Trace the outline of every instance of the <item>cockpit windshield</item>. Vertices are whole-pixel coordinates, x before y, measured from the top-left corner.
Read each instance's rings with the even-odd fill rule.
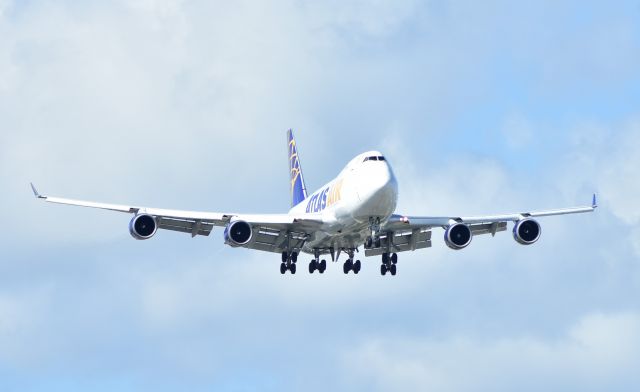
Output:
[[[372,161],[385,161],[385,160],[384,156],[368,156],[370,157],[365,157],[363,162]]]

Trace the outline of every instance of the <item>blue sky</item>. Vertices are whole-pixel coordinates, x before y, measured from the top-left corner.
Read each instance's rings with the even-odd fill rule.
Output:
[[[0,250],[0,389],[4,391],[135,390],[425,390],[448,391],[495,390],[637,390],[640,380],[640,213],[636,203],[640,194],[640,6],[635,2],[542,1],[527,5],[504,1],[323,1],[220,2],[151,0],[96,2],[0,0],[0,206],[4,222]],[[285,130],[294,127],[308,186],[317,188],[335,175],[356,153],[375,148],[385,152],[400,182],[399,212],[410,214],[482,214],[586,204],[597,191],[601,206],[595,214],[544,219],[542,239],[533,247],[518,246],[507,232],[492,238],[476,238],[470,247],[457,253],[446,248],[437,229],[432,249],[401,255],[398,276],[381,278],[377,258],[364,259],[360,276],[342,275],[341,264],[332,264],[324,275],[279,275],[279,256],[224,247],[221,230],[204,239],[163,232],[148,241],[134,241],[127,232],[127,215],[36,203],[30,195],[29,180],[49,194],[119,203],[214,211],[284,212],[288,207]]]

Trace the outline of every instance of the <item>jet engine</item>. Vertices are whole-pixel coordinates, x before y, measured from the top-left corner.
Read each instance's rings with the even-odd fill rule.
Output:
[[[156,233],[158,226],[156,221],[154,217],[150,215],[144,214],[136,215],[131,219],[129,226],[129,230],[132,237],[138,240],[145,240],[150,238]]]
[[[541,227],[539,223],[533,219],[529,218],[525,218],[520,220],[515,223],[513,230],[513,236],[516,241],[520,244],[525,245],[529,245],[535,243],[539,238],[541,234]]]
[[[225,243],[233,247],[237,247],[245,245],[251,240],[252,236],[252,228],[250,224],[244,221],[238,220],[232,222],[227,225],[224,231],[224,235]]]
[[[466,225],[462,223],[455,223],[447,228],[444,235],[445,242],[448,247],[455,250],[459,250],[464,248],[468,246],[472,239],[472,233],[470,228]]]

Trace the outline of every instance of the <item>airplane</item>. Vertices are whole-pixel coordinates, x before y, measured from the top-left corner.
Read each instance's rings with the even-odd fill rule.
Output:
[[[159,228],[207,237],[215,226],[224,227],[223,236],[226,245],[277,253],[281,254],[280,274],[295,274],[299,253],[307,253],[313,256],[308,266],[309,273],[324,273],[327,267],[326,256],[336,263],[343,251],[348,257],[343,264],[343,274],[360,272],[362,263],[354,258],[362,245],[365,256],[381,256],[380,274],[397,274],[398,253],[432,247],[432,229],[444,229],[444,242],[451,249],[460,250],[469,246],[474,236],[506,231],[508,222],[513,223],[512,236],[521,245],[531,245],[539,240],[542,228],[535,218],[550,216],[591,212],[597,208],[595,193],[590,206],[485,216],[416,216],[395,214],[398,197],[398,184],[390,163],[380,151],[369,151],[358,155],[347,164],[337,177],[309,195],[303,175],[298,149],[292,130],[287,130],[290,179],[291,210],[285,214],[251,214],[174,210],[102,203],[45,196],[41,195],[31,182],[32,190],[36,198],[53,203],[96,208],[133,214],[129,224],[129,232],[136,240],[147,240],[153,237]]]

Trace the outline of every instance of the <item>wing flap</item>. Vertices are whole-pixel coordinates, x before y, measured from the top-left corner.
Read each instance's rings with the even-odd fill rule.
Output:
[[[490,234],[494,235],[498,232],[507,231],[507,222],[495,222],[492,223],[473,224],[469,226],[473,235],[477,235]]]
[[[181,220],[171,218],[163,217],[156,217],[158,224],[158,228],[163,229],[187,233],[191,234],[193,236],[197,235],[208,236],[211,232],[214,226],[214,224],[210,222],[195,221]]]
[[[430,230],[425,231],[417,229],[415,230],[407,230],[387,233],[380,236],[380,247],[365,249],[365,256],[376,256],[388,251],[397,253],[432,247],[431,237],[432,233]]]
[[[305,232],[284,230],[275,229],[271,226],[259,225],[253,225],[254,235],[250,242],[243,247],[264,251],[279,253],[287,249],[301,249],[308,238],[309,234]]]

